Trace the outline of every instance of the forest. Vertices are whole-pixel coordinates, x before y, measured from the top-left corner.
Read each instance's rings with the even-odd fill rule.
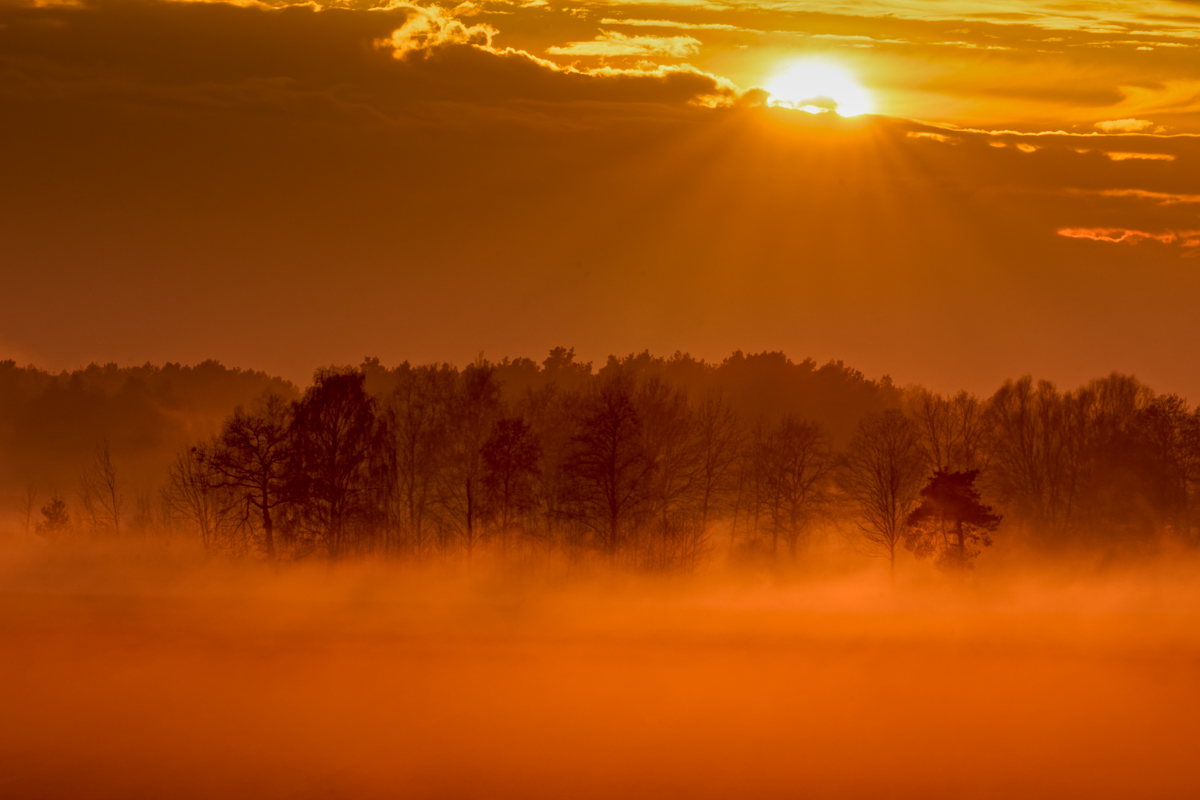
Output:
[[[540,364],[528,358],[386,367],[378,360],[318,370],[303,392],[284,380],[207,363],[196,367],[95,367],[60,376],[0,363],[0,455],[19,530],[54,541],[155,535],[188,538],[213,555],[268,560],[382,558],[555,560],[652,572],[693,572],[714,560],[750,564],[791,564],[819,558],[831,539],[859,554],[880,557],[891,570],[904,552],[949,573],[967,572],[997,539],[1049,556],[1085,552],[1107,558],[1195,545],[1199,521],[1193,499],[1200,481],[1200,412],[1175,395],[1159,395],[1133,377],[1113,374],[1068,391],[1027,376],[1007,381],[989,396],[942,394],[868,378],[841,363],[793,362],[781,353],[735,354],[716,364],[676,355],[611,357],[599,370],[557,347]]]

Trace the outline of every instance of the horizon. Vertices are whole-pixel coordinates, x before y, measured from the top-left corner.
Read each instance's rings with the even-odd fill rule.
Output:
[[[1161,386],[1134,372],[1114,368],[1081,377],[1074,381],[1058,381],[1052,376],[1026,371],[997,377],[994,383],[974,387],[956,384],[932,385],[917,380],[911,381],[899,379],[890,371],[872,374],[841,358],[820,359],[812,356],[796,357],[780,349],[750,350],[738,347],[722,357],[709,359],[697,356],[686,350],[658,354],[646,349],[636,350],[620,355],[613,352],[594,358],[583,357],[574,347],[568,347],[575,352],[576,363],[591,363],[594,372],[604,367],[609,359],[624,359],[649,353],[651,358],[669,359],[678,354],[709,366],[717,366],[738,353],[748,356],[781,353],[793,364],[812,362],[818,367],[834,364],[861,373],[866,379],[875,382],[887,379],[902,390],[927,389],[935,393],[950,395],[963,391],[985,399],[1007,381],[1029,376],[1036,381],[1047,380],[1062,390],[1074,390],[1094,380],[1114,374],[1129,376],[1161,394],[1173,394],[1190,401],[1191,395],[1170,385]],[[305,373],[290,374],[259,366],[228,363],[218,358],[206,358],[190,361],[167,359],[158,362],[148,361],[92,360],[72,366],[53,368],[9,357],[0,357],[0,361],[11,361],[19,368],[31,368],[53,375],[69,374],[93,367],[102,368],[113,364],[122,369],[148,366],[159,369],[171,364],[192,368],[208,362],[214,362],[228,369],[261,373],[286,380],[301,391],[310,386],[316,373],[325,368],[358,368],[368,360],[377,359],[387,369],[406,363],[417,365],[444,363],[459,370],[481,358],[489,363],[498,364],[506,360],[529,359],[542,368],[542,359],[525,354],[507,354],[494,359],[483,349],[471,357],[458,362],[450,357],[424,360],[402,357],[390,361],[377,355],[320,364]],[[546,354],[562,344],[546,348]],[[1200,378],[1196,393],[1200,397]]]

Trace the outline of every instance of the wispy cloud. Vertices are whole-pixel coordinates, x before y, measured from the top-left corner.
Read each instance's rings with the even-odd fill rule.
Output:
[[[845,43],[852,46],[867,47],[872,47],[878,44],[912,44],[907,39],[877,38],[865,35],[822,34],[813,34],[808,38],[818,40],[824,40]]]
[[[682,58],[694,55],[698,52],[701,42],[689,36],[664,37],[650,36],[627,36],[621,33],[604,31],[599,34],[595,40],[583,42],[571,42],[565,45],[548,47],[546,52],[555,55],[606,57],[640,57],[663,56],[677,58]]]
[[[1200,230],[1167,230],[1160,233],[1153,233],[1136,229],[1097,227],[1095,228],[1062,228],[1057,231],[1058,235],[1070,238],[1083,239],[1107,243],[1135,245],[1145,241],[1154,241],[1167,245],[1176,245],[1184,249],[1183,257],[1200,257]]]
[[[1139,189],[1116,189],[1094,190],[1072,189],[1070,194],[1089,195],[1107,197],[1125,197],[1153,201],[1160,205],[1195,204],[1200,203],[1200,194],[1184,194],[1161,192]]]
[[[960,140],[956,137],[925,131],[909,131],[906,136],[913,139],[923,139],[935,141],[941,143],[948,143],[957,144]]]
[[[1153,122],[1147,120],[1135,119],[1121,119],[1096,122],[1094,127],[1105,132],[1138,132],[1143,131],[1154,126]]]
[[[1138,230],[1122,228],[1109,228],[1062,228],[1057,231],[1058,235],[1070,238],[1087,239],[1104,242],[1136,244],[1145,240],[1152,240],[1167,244],[1175,242],[1179,238],[1176,233],[1169,231],[1157,234]]]
[[[722,23],[695,23],[656,19],[625,19],[605,18],[601,20],[601,24],[637,27],[647,27],[698,30],[707,30],[752,33],[761,34],[763,31]]]
[[[1174,154],[1160,153],[1120,152],[1106,152],[1103,154],[1113,161],[1142,160],[1163,161],[1173,161],[1177,158]]]

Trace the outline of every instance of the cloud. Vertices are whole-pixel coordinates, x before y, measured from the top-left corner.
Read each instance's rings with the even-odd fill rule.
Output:
[[[888,38],[879,38],[863,35],[854,35],[828,34],[823,33],[819,34],[813,34],[808,38],[816,40],[824,40],[847,43],[853,46],[873,46],[877,44],[912,44],[908,40]]]
[[[1056,231],[1058,235],[1070,238],[1089,239],[1103,242],[1136,244],[1141,241],[1152,240],[1167,244],[1177,241],[1178,237],[1174,232],[1169,231],[1157,234],[1138,230],[1119,228],[1062,228]]]
[[[30,102],[73,106],[116,102],[162,108],[263,111],[312,120],[381,124],[429,120],[431,114],[445,115],[448,103],[467,104],[478,110],[522,102],[557,103],[587,102],[655,104],[672,107],[718,105],[735,102],[741,94],[731,82],[686,66],[588,69],[559,65],[521,50],[493,46],[498,31],[488,23],[466,24],[456,14],[474,12],[467,4],[451,10],[400,3],[373,10],[319,9],[309,5],[272,9],[258,5],[241,7],[222,3],[143,2],[136,3],[95,0],[85,8],[0,9],[0,101],[13,110]],[[537,125],[536,116],[512,116]],[[111,104],[96,113],[112,115]]]
[[[1200,194],[1183,194],[1135,189],[1106,189],[1102,190],[1074,190],[1075,193],[1084,194],[1092,194],[1105,197],[1128,197],[1155,201],[1160,205],[1195,204],[1200,202]]]
[[[1035,152],[1041,148],[1036,145],[1020,142],[1019,142],[1014,145],[1019,151],[1027,154]]]
[[[965,49],[975,49],[999,51],[1010,50],[1013,48],[1007,46],[993,45],[982,45],[970,42],[958,41],[941,41],[932,43],[937,46],[951,47]]]
[[[637,27],[646,27],[669,28],[696,30],[708,30],[738,32],[761,34],[763,31],[741,27],[735,25],[719,23],[698,23],[656,19],[626,19],[604,18],[600,23],[607,25],[619,25]]]
[[[437,6],[422,7],[417,6],[394,5],[390,8],[406,11],[409,15],[404,25],[394,31],[386,44],[392,48],[395,58],[402,58],[410,52],[423,51],[446,45],[479,45],[490,48],[492,38],[499,32],[490,25],[482,23],[468,26],[458,19],[454,12]]]
[[[1087,239],[1099,242],[1119,244],[1123,243],[1134,245],[1144,241],[1154,241],[1167,245],[1176,244],[1185,251],[1181,256],[1191,258],[1200,257],[1200,230],[1169,230],[1158,234],[1139,230],[1123,228],[1064,228],[1057,231],[1058,235],[1070,238]]]
[[[909,131],[906,135],[908,138],[922,140],[930,140],[942,143],[958,144],[960,140],[956,137],[938,133],[926,131]]]
[[[1166,153],[1119,152],[1107,151],[1103,154],[1113,161],[1143,160],[1152,161],[1175,161],[1176,155]]]
[[[1144,131],[1154,126],[1153,122],[1147,120],[1131,119],[1122,119],[1097,122],[1094,127],[1106,133],[1119,132],[1137,132]]]
[[[1200,139],[1200,133],[1184,132],[1167,132],[1158,128],[1151,132],[1144,131],[1133,134],[1090,131],[1081,132],[1062,130],[1043,130],[1023,131],[1008,129],[993,129],[964,127],[948,123],[928,123],[938,128],[963,133],[978,134],[995,137],[1000,136],[1016,138],[1032,138],[1036,139],[1051,138],[1071,141],[1082,139],[1102,143],[1105,138],[1124,142],[1141,141],[1145,143],[1159,143],[1172,140]],[[1092,152],[1087,149],[1077,149],[1076,152],[1083,153]]]
[[[681,58],[692,56],[698,52],[701,42],[689,36],[662,37],[650,36],[627,36],[618,32],[601,32],[594,41],[578,42],[571,42],[565,45],[548,47],[546,53],[557,55],[603,57],[633,57],[644,58],[658,56]]]

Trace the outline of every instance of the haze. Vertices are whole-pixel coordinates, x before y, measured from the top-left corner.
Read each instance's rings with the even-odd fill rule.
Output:
[[[898,592],[878,573],[807,576],[801,585],[758,580],[671,582],[555,578],[438,571],[428,574],[366,567],[272,570],[186,562],[178,551],[54,556],[4,550],[3,648],[0,660],[6,722],[0,737],[5,764],[0,790],[12,797],[598,797],[724,796],[932,797],[1191,797],[1198,787],[1192,749],[1198,729],[1195,562],[1160,571],[1081,576],[1069,582],[1005,573],[1003,586],[965,592],[906,581]]]
[[[1194,351],[1200,336],[1200,13],[1196,1],[878,0],[872,3],[676,0],[315,0],[0,0],[0,798],[46,798],[1192,798],[1200,795],[1200,378]]]

